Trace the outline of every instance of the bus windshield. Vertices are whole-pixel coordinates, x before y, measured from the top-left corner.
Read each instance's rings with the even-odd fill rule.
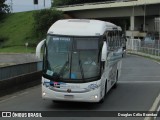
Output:
[[[62,36],[58,36],[48,35],[46,41],[46,57],[44,61],[44,66],[45,66],[44,70],[44,74],[46,74],[48,76],[58,79],[58,78],[62,79],[66,81],[72,81],[79,80],[92,79],[96,78],[100,76],[100,57],[99,52],[99,38],[97,37],[76,37]]]

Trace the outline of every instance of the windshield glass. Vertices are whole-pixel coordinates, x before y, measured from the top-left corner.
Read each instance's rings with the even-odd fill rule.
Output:
[[[44,71],[46,75],[53,77],[60,78],[66,80],[83,80],[91,78],[97,77],[100,75],[100,71],[99,52],[99,42],[98,38],[93,37],[85,37],[87,38],[81,37],[71,37],[57,36],[53,36],[49,35],[47,36],[46,45],[46,50],[47,52],[46,59],[44,62],[44,63],[46,67]]]

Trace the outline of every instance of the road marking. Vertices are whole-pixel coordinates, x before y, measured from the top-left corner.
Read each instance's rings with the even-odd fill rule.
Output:
[[[25,92],[21,93],[17,93],[14,95],[7,98],[5,98],[1,100],[0,99],[0,103],[2,103],[10,100],[19,96],[20,96],[30,93],[28,92]]]
[[[28,92],[25,92],[18,94],[19,96],[24,95],[30,93]]]
[[[152,106],[149,111],[155,111],[159,109],[158,106],[159,108],[160,100],[160,93],[157,98],[155,100]],[[145,119],[143,120],[154,120],[152,118],[154,117],[145,117]]]
[[[118,81],[118,83],[160,83],[160,81]]]
[[[143,76],[131,75],[127,75],[127,77],[140,77],[153,78],[160,78],[160,76]]]
[[[12,96],[8,98],[3,100],[0,100],[0,103],[2,103],[10,100],[17,97],[18,96]]]

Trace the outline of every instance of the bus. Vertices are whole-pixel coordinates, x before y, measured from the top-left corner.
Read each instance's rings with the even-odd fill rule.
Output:
[[[105,97],[108,92],[112,87],[116,87],[118,79],[120,75],[121,71],[122,45],[123,44],[122,31],[121,27],[118,26],[109,22],[102,21],[98,20],[82,19],[67,19],[63,20],[59,20],[52,25],[48,30],[46,39],[42,41],[37,45],[36,51],[36,55],[39,59],[41,55],[41,49],[43,45],[43,60],[42,91],[42,98],[52,100],[53,102],[66,101],[89,102],[98,102],[102,103],[104,101]]]

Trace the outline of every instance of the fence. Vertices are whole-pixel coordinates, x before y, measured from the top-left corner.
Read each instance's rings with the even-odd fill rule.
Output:
[[[127,41],[126,46],[128,51],[134,53],[143,55],[148,56],[155,58],[156,58],[160,59],[160,42],[158,40],[153,42],[153,41],[149,43],[149,42],[142,41],[139,39],[127,39]]]
[[[0,67],[0,80],[2,80],[17,76],[24,74],[26,74],[42,70],[42,62],[41,61],[29,63],[15,65],[4,67]]]

